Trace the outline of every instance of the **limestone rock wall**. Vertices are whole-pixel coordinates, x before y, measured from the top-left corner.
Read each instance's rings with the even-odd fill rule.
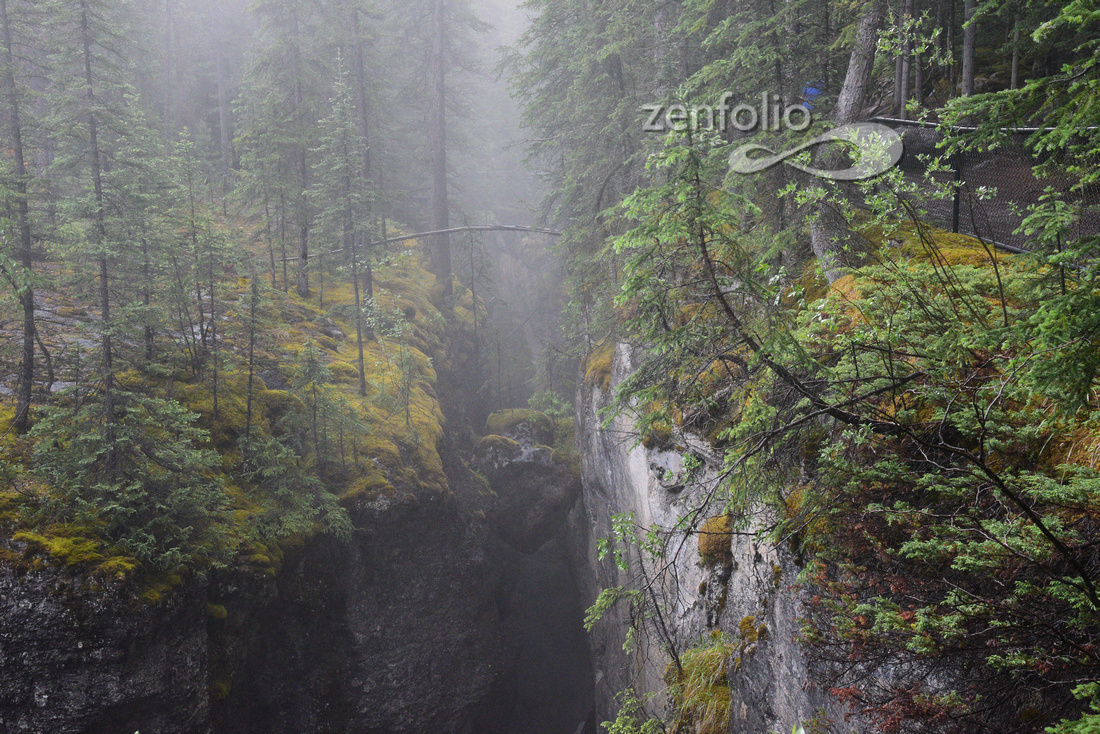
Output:
[[[699,642],[714,629],[727,633],[736,647],[728,665],[732,711],[730,732],[741,733],[789,732],[796,723],[830,720],[844,729],[846,711],[820,688],[796,638],[803,601],[791,587],[800,569],[794,556],[785,548],[759,542],[752,532],[754,522],[730,539],[729,555],[705,564],[700,556],[697,536],[680,531],[672,534],[667,559],[657,563],[630,552],[628,572],[620,570],[609,560],[597,560],[596,540],[612,536],[612,520],[615,515],[632,514],[640,527],[674,528],[682,516],[702,504],[714,476],[705,474],[692,482],[683,482],[683,453],[636,446],[631,427],[624,418],[604,427],[600,411],[610,399],[598,386],[584,385],[578,399],[578,438],[583,464],[583,493],[569,520],[575,566],[584,597],[593,604],[602,588],[634,585],[643,569],[659,591],[662,618],[647,620],[633,653],[622,648],[630,624],[629,605],[621,601],[597,624],[591,636],[598,721],[610,720],[618,709],[615,696],[626,688],[658,693],[650,706],[658,713],[666,703],[662,694],[671,657],[662,649],[661,634],[671,637],[679,650]],[[613,361],[612,384],[618,384],[632,369],[630,348],[619,344]],[[686,448],[704,454],[709,448],[701,443]],[[715,503],[708,514],[719,515],[723,507]]]

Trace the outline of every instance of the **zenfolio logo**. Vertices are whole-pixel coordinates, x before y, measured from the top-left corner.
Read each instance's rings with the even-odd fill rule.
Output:
[[[781,162],[803,172],[822,178],[839,181],[852,181],[868,179],[880,175],[898,163],[904,152],[903,141],[895,130],[877,123],[854,123],[840,126],[786,151],[778,153],[762,145],[751,143],[744,144],[735,149],[728,159],[731,171],[741,174],[753,174],[771,167]],[[812,147],[831,142],[847,143],[852,163],[848,168],[837,170],[820,169],[799,161],[791,159]],[[751,153],[767,153],[761,157],[750,157]]]
[[[876,123],[854,123],[840,126],[779,154],[763,145],[747,142],[735,149],[729,159],[731,172],[747,175],[756,173],[781,163],[817,177],[840,181],[864,180],[882,174],[900,161],[904,148],[902,139],[892,128]],[[782,131],[803,132],[812,124],[811,108],[806,104],[780,105],[780,95],[764,93],[757,107],[742,103],[731,107],[734,94],[726,91],[715,105],[652,104],[641,107],[649,113],[642,130],[648,132],[725,131],[731,127],[743,133],[755,131],[775,132]],[[847,168],[838,170],[819,169],[795,157],[809,149],[825,143],[846,144],[852,164]]]
[[[650,104],[641,107],[650,114],[643,128],[643,132],[678,132],[708,130],[724,131],[730,127],[745,133],[758,129],[765,131],[791,130],[802,131],[808,129],[811,123],[811,109],[803,103],[781,107],[779,95],[764,93],[757,108],[744,103],[731,107],[733,93],[725,92],[716,105]]]

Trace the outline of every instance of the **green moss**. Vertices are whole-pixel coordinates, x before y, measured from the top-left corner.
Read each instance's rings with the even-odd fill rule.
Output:
[[[13,534],[14,540],[27,542],[30,548],[44,553],[52,559],[65,566],[77,566],[97,564],[105,560],[105,556],[100,551],[102,545],[99,541],[82,537],[48,537],[35,532],[24,531]]]
[[[12,534],[13,540],[27,543],[26,556],[42,556],[54,565],[76,569],[88,569],[98,574],[121,580],[128,577],[139,568],[138,562],[132,557],[114,552],[98,537],[95,529],[69,525],[57,525],[43,528],[39,531],[18,531]]]
[[[328,365],[334,383],[341,384],[358,384],[358,367],[343,361],[334,361]]]
[[[137,561],[127,556],[115,556],[107,559],[98,565],[97,570],[102,573],[113,576],[117,579],[121,580],[128,577],[139,569],[139,565]]]
[[[206,607],[207,615],[214,619],[223,620],[227,618],[228,612],[224,605],[207,603]]]
[[[261,553],[257,553],[249,556],[245,559],[249,564],[257,566],[265,567],[273,565],[272,559],[267,555]]]
[[[524,425],[530,431],[535,443],[546,444],[553,442],[554,434],[554,423],[547,415],[538,411],[527,409],[508,409],[491,414],[486,421],[486,433],[498,435],[515,435],[523,430]]]
[[[757,628],[754,615],[747,615],[739,623],[738,628],[738,632],[742,640],[752,643],[756,642],[758,638]]]
[[[710,639],[685,651],[681,656],[681,669],[677,671],[669,688],[676,709],[671,731],[696,734],[724,734],[729,731],[731,712],[731,694],[726,666],[734,650],[733,644],[724,634],[716,630],[710,634]]]
[[[139,600],[148,605],[154,606],[160,603],[169,592],[182,583],[182,577],[177,574],[167,574],[167,575],[156,577],[146,579],[143,587],[138,595]]]
[[[725,514],[705,520],[697,532],[700,557],[705,565],[723,564],[732,562],[732,551],[731,547],[732,537],[731,520],[730,516]]]
[[[484,454],[491,450],[496,450],[509,453],[522,451],[519,443],[512,439],[505,436],[495,435],[489,435],[480,439],[475,447],[475,453]]]
[[[593,387],[597,387],[607,393],[611,387],[612,366],[615,349],[615,342],[610,339],[604,339],[587,358],[585,364],[585,384]]]
[[[374,472],[363,476],[358,477],[349,484],[341,496],[341,500],[351,500],[368,499],[382,495],[392,494],[395,490],[386,478],[379,473]]]

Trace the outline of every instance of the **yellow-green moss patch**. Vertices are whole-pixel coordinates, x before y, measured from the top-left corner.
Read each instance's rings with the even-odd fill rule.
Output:
[[[491,414],[488,418],[486,424],[486,433],[498,435],[515,435],[522,430],[522,426],[526,425],[535,443],[548,444],[553,442],[554,430],[553,421],[545,414],[538,411],[527,409],[508,409]]]
[[[588,357],[585,364],[585,383],[590,386],[598,387],[604,392],[608,392],[611,386],[612,366],[615,349],[615,342],[610,339],[604,339]]]
[[[731,520],[730,516],[726,514],[707,519],[700,527],[698,531],[698,543],[700,556],[704,564],[711,565],[721,563],[728,563],[732,561],[732,551],[731,547],[732,537]]]
[[[734,649],[732,642],[722,633],[716,630],[710,634],[710,639],[685,651],[680,660],[682,668],[677,671],[674,667],[670,672],[670,692],[677,711],[670,731],[686,734],[724,734],[729,730],[731,713],[731,695],[727,670],[727,666]]]

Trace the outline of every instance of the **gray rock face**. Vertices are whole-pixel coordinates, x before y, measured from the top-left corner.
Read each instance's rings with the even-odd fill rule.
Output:
[[[560,541],[567,516],[579,493],[579,480],[538,452],[524,451],[492,473],[496,499],[484,519],[470,508],[471,497],[432,495],[363,501],[351,510],[356,531],[347,542],[321,536],[287,552],[276,576],[245,565],[186,580],[154,603],[136,599],[136,591],[57,569],[18,572],[14,567],[0,567],[0,734],[210,734],[220,732],[267,734],[335,733],[540,734],[577,726],[593,708],[585,679],[591,669],[580,623],[582,610]],[[552,604],[539,595],[553,593]]]
[[[135,601],[127,590],[109,587],[93,590],[86,587],[86,580],[53,570],[19,573],[10,568],[0,568],[0,732],[131,734],[139,730],[169,734],[197,734],[211,732],[207,691],[207,644],[203,584],[195,581],[155,606]]]
[[[495,598],[499,580],[485,550],[483,530],[455,521],[458,515],[452,502],[441,500],[360,508],[355,539],[350,544],[322,541],[287,560],[264,604],[241,604],[233,600],[264,598],[263,590],[238,587],[235,580],[214,587],[229,613],[224,621],[211,623],[212,636],[226,653],[213,672],[215,680],[229,682],[229,695],[214,706],[217,731],[252,732],[467,732],[505,669]]]
[[[520,423],[516,431],[506,436],[491,436],[484,438],[475,451],[476,466],[486,480],[494,496],[489,503],[490,521],[499,535],[509,546],[526,554],[534,553],[553,538],[562,528],[581,491],[580,476],[575,476],[572,469],[554,460],[553,450],[538,443],[527,423]]]
[[[583,493],[569,520],[574,567],[588,605],[595,601],[601,589],[635,585],[640,573],[651,579],[660,601],[661,617],[645,623],[632,653],[622,649],[631,620],[628,604],[620,602],[597,624],[591,636],[598,722],[613,719],[618,707],[615,696],[627,688],[659,694],[651,704],[655,714],[662,711],[665,672],[671,661],[661,637],[670,639],[679,651],[699,642],[713,630],[723,630],[735,644],[728,668],[732,702],[731,733],[789,732],[797,724],[823,718],[842,723],[849,712],[815,684],[813,671],[796,639],[803,601],[792,587],[800,568],[788,549],[759,542],[751,531],[766,524],[767,517],[747,518],[730,538],[730,554],[716,562],[704,563],[699,554],[697,535],[676,530],[668,540],[666,560],[659,563],[640,557],[634,548],[626,549],[629,571],[621,571],[609,560],[596,559],[595,541],[612,536],[612,517],[631,513],[639,528],[674,528],[682,517],[703,505],[713,485],[714,473],[685,477],[681,453],[635,446],[625,419],[603,428],[598,412],[609,400],[599,389],[583,386],[578,401],[578,436],[583,462]],[[611,379],[617,384],[632,368],[629,347],[618,346]],[[710,448],[693,440],[687,451],[705,456]],[[719,515],[724,508],[714,504],[705,516]]]
[[[96,588],[88,580],[56,569],[18,574],[10,568],[0,569],[0,732],[52,734],[204,734],[229,731],[298,734],[302,732],[471,732],[506,671],[502,628],[498,612],[499,572],[487,550],[488,529],[465,521],[452,500],[441,498],[357,509],[357,534],[348,544],[322,538],[288,554],[277,577],[244,568],[186,581],[154,604],[135,600],[132,589]]]

